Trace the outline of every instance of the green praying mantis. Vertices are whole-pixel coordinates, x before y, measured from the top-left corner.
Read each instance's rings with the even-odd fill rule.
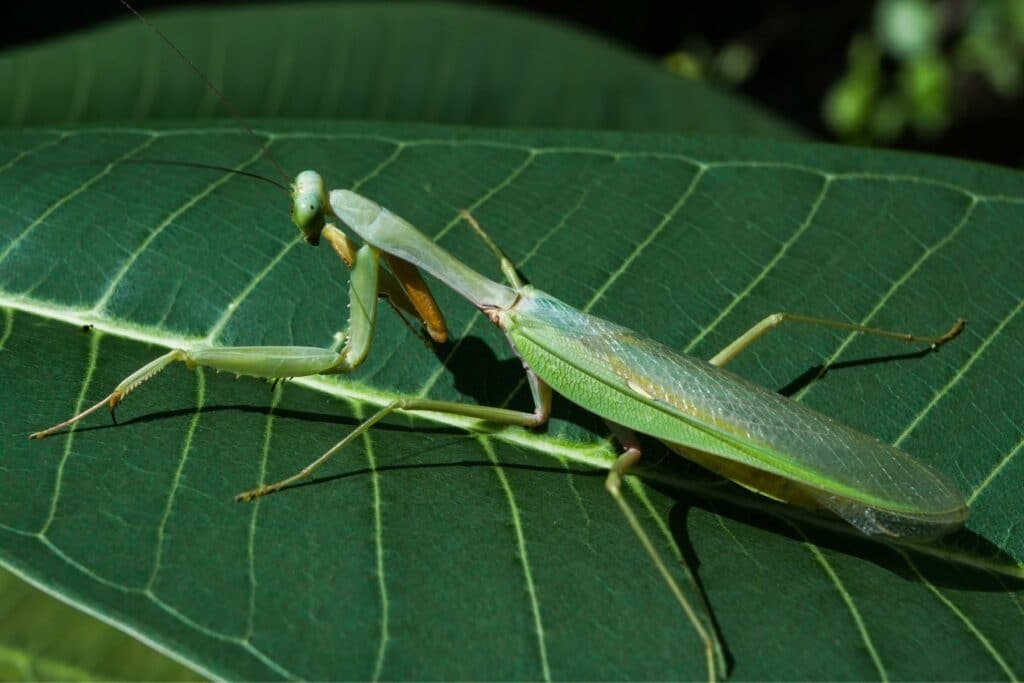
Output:
[[[308,375],[348,373],[361,364],[370,350],[379,298],[385,297],[399,311],[414,315],[436,342],[447,339],[445,320],[419,272],[425,271],[469,301],[502,330],[524,368],[535,406],[532,412],[423,398],[401,398],[390,402],[294,475],[238,494],[238,501],[250,501],[305,479],[372,426],[395,411],[430,411],[470,417],[501,425],[537,427],[548,420],[553,390],[605,419],[623,449],[610,468],[605,484],[703,642],[710,679],[721,671],[713,638],[672,576],[622,492],[622,478],[642,457],[637,433],[652,435],[680,454],[760,494],[801,507],[833,511],[865,534],[914,539],[935,537],[959,528],[969,514],[963,498],[944,477],[902,452],[722,368],[762,335],[788,321],[832,327],[939,347],[956,336],[965,324],[959,320],[943,336],[923,337],[787,313],[768,316],[708,361],[685,356],[616,324],[582,312],[521,280],[514,266],[470,214],[463,216],[497,256],[506,283],[496,282],[471,269],[398,216],[365,197],[344,188],[328,191],[319,173],[304,170],[292,185],[292,219],[311,246],[327,241],[350,268],[350,316],[346,341],[340,350],[297,346],[227,347],[172,350],[133,372],[100,401],[64,422],[30,435],[34,440],[53,435],[106,406],[112,411],[129,394],[173,362],[277,380]],[[359,246],[333,222],[341,221],[364,243]]]
[[[905,453],[726,370],[724,366],[768,332],[787,322],[824,326],[938,347],[956,337],[965,325],[961,319],[940,336],[919,336],[789,313],[769,315],[707,361],[683,355],[612,322],[585,313],[522,280],[514,265],[468,212],[462,216],[497,257],[505,282],[496,282],[468,267],[404,220],[370,199],[345,189],[329,190],[318,172],[300,172],[291,186],[292,219],[309,245],[328,242],[350,270],[350,318],[341,350],[293,346],[174,348],[127,376],[109,395],[68,420],[29,436],[37,440],[61,431],[105,407],[113,411],[126,396],[173,362],[277,380],[303,376],[345,374],[360,366],[371,350],[379,299],[384,298],[399,314],[417,319],[435,343],[448,339],[444,317],[421,275],[422,270],[464,297],[502,331],[523,366],[533,402],[533,412],[457,402],[404,397],[391,401],[297,473],[239,494],[238,501],[250,501],[302,481],[369,429],[395,411],[429,411],[463,416],[501,425],[534,428],[548,421],[554,391],[604,419],[622,449],[607,473],[606,486],[700,638],[710,680],[726,673],[715,635],[700,618],[639,521],[622,490],[623,477],[642,458],[638,434],[650,435],[685,457],[761,495],[796,506],[834,513],[865,534],[900,539],[927,539],[948,533],[962,526],[969,512],[959,491],[941,475]],[[355,242],[337,223],[347,226],[362,243]]]

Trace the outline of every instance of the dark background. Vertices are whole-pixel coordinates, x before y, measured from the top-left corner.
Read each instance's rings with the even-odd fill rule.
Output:
[[[549,2],[522,0],[515,2],[492,2],[486,4],[517,8],[591,30],[657,60],[681,48],[698,36],[713,48],[737,38],[755,47],[760,62],[752,77],[734,90],[799,126],[817,139],[830,140],[835,137],[825,126],[821,114],[822,99],[832,83],[843,73],[850,37],[870,26],[874,0],[742,2],[663,3],[632,0],[626,3],[602,4],[581,0]],[[982,93],[960,108],[960,119],[941,135],[929,138],[906,132],[889,146],[1024,167],[1021,125],[1024,120],[1024,101],[1006,101]],[[115,0],[81,2],[48,6],[40,3],[24,2],[4,7],[0,24],[0,46],[30,43],[107,20],[125,17],[129,12]],[[172,6],[253,3],[230,0],[203,3],[178,0],[139,0],[133,3],[144,14]]]

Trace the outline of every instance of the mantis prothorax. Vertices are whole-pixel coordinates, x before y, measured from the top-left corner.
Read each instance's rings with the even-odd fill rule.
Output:
[[[520,280],[514,266],[469,214],[463,216],[496,254],[507,284],[496,283],[465,265],[404,220],[351,190],[327,190],[319,173],[304,170],[292,186],[293,220],[310,245],[326,239],[351,268],[349,328],[342,350],[308,347],[233,347],[171,350],[128,376],[102,401],[64,422],[30,436],[43,439],[107,405],[112,409],[129,393],[173,362],[274,379],[349,372],[365,359],[373,336],[378,297],[385,294],[397,308],[418,318],[436,341],[446,338],[445,322],[417,270],[421,268],[466,298],[502,330],[523,364],[535,407],[532,412],[409,397],[390,402],[295,475],[239,494],[237,500],[248,501],[278,490],[309,476],[359,435],[394,411],[432,411],[460,415],[501,424],[535,427],[548,420],[553,390],[605,419],[624,449],[609,469],[606,485],[703,641],[710,678],[723,669],[712,632],[697,615],[621,493],[622,477],[642,456],[636,432],[652,435],[679,453],[757,493],[804,507],[830,510],[866,534],[908,538],[931,538],[959,528],[969,514],[963,498],[943,476],[898,450],[721,368],[771,329],[787,321],[833,327],[938,347],[956,336],[965,324],[959,320],[942,336],[922,337],[783,312],[767,317],[708,361],[687,357],[614,323],[586,314]],[[358,249],[329,219],[343,222],[365,243]],[[383,257],[391,273],[379,267]]]

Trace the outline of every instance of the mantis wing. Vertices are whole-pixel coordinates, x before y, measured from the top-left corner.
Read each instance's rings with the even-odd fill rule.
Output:
[[[927,538],[949,532],[963,524],[968,512],[962,497],[943,476],[896,448],[857,431],[811,409],[705,361],[683,355],[620,326],[582,312],[538,290],[527,288],[504,323],[508,336],[526,363],[557,392],[604,418],[661,439],[686,456],[764,494],[800,503],[810,500],[835,512],[865,533]]]

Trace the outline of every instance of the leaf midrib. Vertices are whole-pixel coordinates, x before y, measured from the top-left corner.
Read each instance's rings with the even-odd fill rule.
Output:
[[[192,337],[176,335],[160,328],[140,325],[116,318],[95,315],[90,309],[67,307],[48,302],[44,303],[0,292],[0,307],[23,312],[77,327],[90,326],[93,332],[168,349],[193,348],[206,342],[206,337]],[[614,458],[611,448],[605,445],[557,439],[523,429],[510,427],[484,436],[497,438],[506,443],[531,449],[556,457],[563,457],[575,463],[606,470]],[[337,399],[381,407],[404,395],[378,389],[347,379],[343,381],[314,376],[292,378],[289,382]],[[481,420],[430,411],[417,411],[417,415],[442,425],[471,431]]]

